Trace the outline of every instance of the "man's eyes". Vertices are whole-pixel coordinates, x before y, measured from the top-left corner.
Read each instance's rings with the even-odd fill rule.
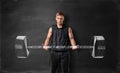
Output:
[[[57,19],[61,19],[63,18],[59,18]]]

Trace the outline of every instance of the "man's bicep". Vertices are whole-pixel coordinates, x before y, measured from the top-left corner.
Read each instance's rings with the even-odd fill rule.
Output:
[[[47,38],[50,39],[52,35],[52,27],[50,27],[48,31]]]
[[[68,31],[69,37],[70,39],[74,38],[73,33],[71,27],[69,27]]]

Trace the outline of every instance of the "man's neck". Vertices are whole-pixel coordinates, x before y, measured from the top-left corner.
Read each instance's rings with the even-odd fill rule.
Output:
[[[58,29],[59,28],[62,28],[63,26],[63,24],[57,24]]]

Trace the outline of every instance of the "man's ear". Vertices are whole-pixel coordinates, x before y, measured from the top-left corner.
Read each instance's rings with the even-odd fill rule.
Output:
[[[64,15],[63,17],[63,22],[64,20]]]
[[[56,20],[57,20],[56,16],[55,19]]]
[[[63,16],[63,22],[65,18]]]

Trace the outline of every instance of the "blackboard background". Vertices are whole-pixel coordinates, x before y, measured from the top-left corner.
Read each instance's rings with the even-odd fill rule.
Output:
[[[106,53],[104,58],[102,59],[95,59],[91,57],[91,50],[80,50],[77,52],[72,52],[71,59],[71,70],[72,72],[81,70],[83,68],[94,68],[101,69],[99,68],[106,69],[110,69],[115,70],[118,65],[119,60],[118,59],[118,53],[120,53],[119,48],[119,39],[118,35],[119,31],[119,21],[118,23],[119,15],[119,4],[118,0],[112,1],[114,0],[3,0],[2,3],[2,22],[1,35],[2,33],[1,42],[1,66],[2,70],[6,70],[10,71],[10,70],[14,71],[39,70],[49,70],[49,53],[46,51],[40,49],[30,50],[31,54],[27,59],[20,59],[16,58],[15,53],[14,45],[16,36],[19,35],[24,35],[28,36],[28,44],[31,45],[41,45],[45,38],[46,37],[49,26],[50,26],[56,23],[55,20],[55,14],[57,11],[61,11],[65,13],[65,24],[71,26],[77,43],[78,44],[85,45],[83,44],[89,45],[91,42],[91,37],[94,35],[102,35],[105,37],[106,41]]]

